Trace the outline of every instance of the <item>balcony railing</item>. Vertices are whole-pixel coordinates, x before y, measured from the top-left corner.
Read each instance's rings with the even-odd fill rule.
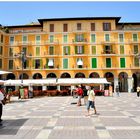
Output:
[[[105,50],[100,53],[102,54],[116,54],[115,51],[111,50]]]
[[[72,41],[74,44],[78,44],[81,43],[79,44],[87,43],[89,41],[87,39],[83,39],[79,40],[72,39]]]
[[[56,39],[52,41],[50,40],[44,41],[44,45],[49,45],[54,44],[52,45],[57,44],[59,44],[59,40],[57,39]]]

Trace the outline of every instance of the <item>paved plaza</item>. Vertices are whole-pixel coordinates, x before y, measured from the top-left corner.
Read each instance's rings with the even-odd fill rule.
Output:
[[[0,139],[140,139],[140,98],[136,97],[136,93],[122,93],[120,97],[112,97],[96,96],[96,106],[98,115],[94,115],[94,114],[89,117],[85,116],[86,112],[86,106],[83,105],[79,107],[74,104],[77,100],[69,96],[67,97],[41,97],[30,99],[26,99],[20,100],[16,97],[12,97],[12,102],[4,106],[3,115],[2,120],[3,118],[3,123],[0,127]]]

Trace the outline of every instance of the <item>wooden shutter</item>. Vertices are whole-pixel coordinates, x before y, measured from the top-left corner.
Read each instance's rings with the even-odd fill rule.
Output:
[[[63,32],[67,32],[68,30],[68,24],[63,24]]]
[[[91,31],[95,31],[95,23],[91,23]]]
[[[63,68],[66,69],[68,68],[68,59],[63,59]]]
[[[54,32],[54,24],[50,24],[50,32]]]
[[[96,58],[92,58],[92,68],[97,68],[97,59]]]
[[[106,67],[109,68],[111,67],[111,58],[106,58]]]
[[[125,58],[120,58],[120,66],[121,68],[125,68]]]

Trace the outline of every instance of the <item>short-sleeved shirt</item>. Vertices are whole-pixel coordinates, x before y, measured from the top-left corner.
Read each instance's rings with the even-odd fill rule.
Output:
[[[90,101],[94,101],[95,99],[95,94],[94,90],[88,90],[87,95],[88,93],[88,100]]]
[[[2,100],[4,99],[4,96],[2,92],[0,90],[0,104],[2,104]]]

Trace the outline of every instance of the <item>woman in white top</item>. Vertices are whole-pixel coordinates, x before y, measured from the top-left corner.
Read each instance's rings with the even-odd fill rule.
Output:
[[[90,113],[90,107],[93,108],[94,108],[95,115],[96,113],[97,115],[95,104],[95,93],[93,89],[93,87],[89,87],[88,92],[87,91],[88,97],[87,107],[88,115],[87,113],[88,117],[90,115],[89,111]]]

